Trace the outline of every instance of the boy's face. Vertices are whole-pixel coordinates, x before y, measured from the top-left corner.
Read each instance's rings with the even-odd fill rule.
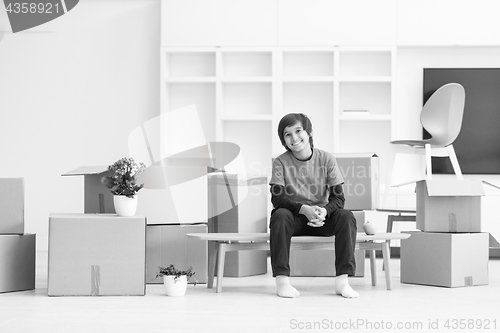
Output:
[[[304,151],[304,149],[308,151],[310,150],[309,134],[303,129],[301,122],[297,122],[296,124],[289,126],[284,129],[284,137],[286,145],[292,152],[297,153]]]

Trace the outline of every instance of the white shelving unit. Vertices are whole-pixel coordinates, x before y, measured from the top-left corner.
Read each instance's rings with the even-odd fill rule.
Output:
[[[331,152],[376,152],[381,158],[381,167],[387,170],[392,157],[389,143],[394,134],[395,78],[396,51],[395,47],[247,47],[169,48],[161,48],[162,68],[162,113],[189,104],[196,104],[200,116],[207,141],[228,141],[240,145],[247,173],[270,176],[271,157],[284,151],[276,132],[278,122],[285,113],[298,112],[307,114],[313,122],[315,146]]]

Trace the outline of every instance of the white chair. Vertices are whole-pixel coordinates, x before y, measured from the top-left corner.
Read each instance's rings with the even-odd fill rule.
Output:
[[[448,83],[437,89],[427,101],[424,106],[421,112],[420,119],[423,128],[429,133],[431,137],[427,139],[417,140],[402,140],[392,141],[391,144],[404,145],[419,149],[425,149],[426,165],[426,179],[432,179],[432,156],[449,157],[455,173],[458,179],[463,179],[462,173],[453,147],[453,143],[459,135],[461,129],[465,102],[465,91],[462,85],[455,83]]]

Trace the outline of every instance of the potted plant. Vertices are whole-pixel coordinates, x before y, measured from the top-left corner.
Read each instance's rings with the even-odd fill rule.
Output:
[[[137,175],[145,170],[145,164],[136,162],[133,158],[124,157],[108,167],[108,171],[112,174],[109,176],[105,176],[101,178],[102,184],[109,188],[114,196],[114,204],[116,212],[119,216],[134,216],[137,208],[137,192],[143,188],[144,184],[137,184]]]
[[[159,271],[156,276],[156,278],[163,277],[163,280],[167,295],[170,296],[183,296],[186,292],[188,280],[196,273],[192,271],[192,267],[186,270],[180,270],[176,268],[173,264],[172,264],[167,267],[159,267]],[[194,284],[196,286],[196,278]]]

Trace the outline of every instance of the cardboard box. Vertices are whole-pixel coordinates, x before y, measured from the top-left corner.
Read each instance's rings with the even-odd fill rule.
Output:
[[[450,179],[434,179],[432,180],[421,180],[416,183],[416,223],[417,229],[427,232],[481,232],[481,196],[485,195],[481,180],[463,179],[464,180]]]
[[[138,192],[138,200],[137,215],[147,216],[148,224],[163,224],[170,223],[174,224],[185,223],[207,223],[207,166],[177,166],[173,165],[168,167],[154,166],[148,167],[144,173],[139,174],[137,183],[145,183],[144,188]],[[62,176],[84,176],[84,213],[105,213],[114,214],[113,195],[101,182],[102,177],[108,175],[107,166],[83,166],[63,174]],[[198,208],[193,211],[192,207]]]
[[[209,232],[246,233],[266,233],[268,229],[267,210],[269,185],[266,177],[251,177],[241,174],[217,172],[209,174],[208,180],[209,194],[208,198],[209,214]],[[263,274],[267,273],[267,251],[236,251],[227,253],[224,270],[224,276],[231,277],[238,277]],[[209,254],[213,250],[209,248]]]
[[[291,276],[303,276],[326,277],[332,277],[336,276],[335,267],[335,252],[330,250],[300,250],[298,251],[291,251],[290,262]],[[363,277],[365,269],[365,250],[356,250],[355,254],[356,266],[355,277]],[[358,232],[363,232],[362,226],[365,222],[365,212],[361,211],[352,211],[357,221],[357,226]]]
[[[146,283],[164,283],[161,278],[156,278],[159,266],[167,266],[173,264],[180,269],[187,269],[191,266],[196,275],[188,282],[193,283],[195,278],[198,283],[206,283],[208,276],[208,249],[207,242],[204,242],[186,237],[187,233],[207,233],[208,228],[206,224],[199,225],[148,225],[146,237]]]
[[[0,235],[0,293],[18,291],[31,290],[35,289],[36,238],[36,234],[25,234],[21,235]]]
[[[351,210],[370,210],[379,208],[379,182],[379,157],[374,153],[335,153],[334,156],[345,181],[343,187],[346,200],[345,204],[345,208]]]
[[[412,236],[401,242],[401,283],[448,287],[458,287],[484,285],[488,285],[489,233],[440,233],[418,232],[409,232]]]
[[[0,178],[0,234],[24,234],[24,178]]]
[[[117,295],[145,295],[146,241],[146,218],[141,216],[127,217],[120,217],[108,214],[51,214],[49,220],[48,279],[48,296],[94,296]]]

